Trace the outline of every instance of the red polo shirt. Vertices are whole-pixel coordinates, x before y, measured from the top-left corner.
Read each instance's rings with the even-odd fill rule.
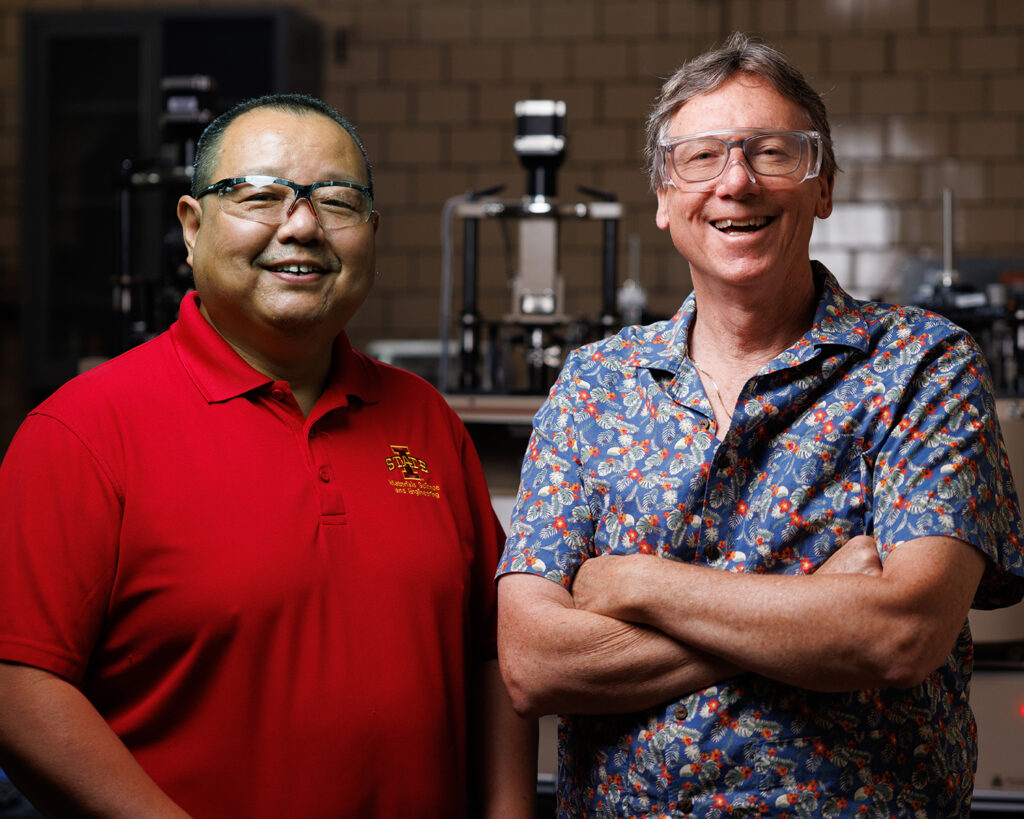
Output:
[[[245,364],[201,316],[193,293],[169,333],[71,381],[27,417],[0,470],[0,658],[44,668],[78,684],[155,780],[195,817],[456,817],[464,812],[467,671],[474,660],[494,657],[495,597],[492,579],[503,536],[493,513],[476,454],[461,422],[428,383],[352,351],[344,335],[338,339],[330,384],[308,418],[304,418],[285,383],[274,383]]]

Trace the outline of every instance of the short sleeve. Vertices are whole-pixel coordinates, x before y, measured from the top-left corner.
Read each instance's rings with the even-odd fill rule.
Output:
[[[116,569],[122,505],[119,492],[109,470],[79,438],[60,421],[37,412],[29,416],[18,431],[0,467],[0,613],[0,659],[35,666],[75,682],[81,678],[104,619]]]
[[[939,342],[921,363],[894,411],[892,427],[876,459],[874,474],[874,532],[884,552],[905,540],[928,535],[945,535],[958,538],[980,549],[991,561],[974,603],[979,608],[1010,605],[1024,596],[1024,550],[1018,501],[999,427],[987,367],[980,351],[967,334],[961,331]]]
[[[591,510],[586,502],[582,462],[575,430],[575,399],[578,387],[575,371],[578,354],[573,352],[534,420],[533,429],[522,466],[520,485],[498,574],[527,573],[542,576],[569,588],[580,566],[593,549],[595,524]]]
[[[472,542],[472,557],[469,625],[471,630],[470,649],[473,659],[479,662],[497,658],[497,598],[494,580],[494,573],[505,537],[504,530],[493,509],[483,470],[474,443],[461,421],[452,412],[450,421],[454,426],[454,434],[460,442],[462,472],[468,505],[469,535]]]

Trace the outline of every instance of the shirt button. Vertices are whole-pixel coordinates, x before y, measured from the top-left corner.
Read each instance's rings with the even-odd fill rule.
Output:
[[[326,467],[322,467],[319,471],[319,477],[322,482],[326,483],[330,482],[331,478],[330,471]]]
[[[693,807],[693,803],[692,799],[684,797],[679,800],[678,804],[678,808],[684,813],[688,814],[692,811]]]
[[[678,704],[674,709],[673,713],[676,720],[681,722],[686,720],[688,716],[688,708],[682,704]]]
[[[275,388],[271,391],[271,395],[274,400],[282,401],[285,397],[285,393],[283,389],[279,388]]]
[[[710,545],[705,550],[705,555],[706,559],[712,562],[717,561],[721,556],[721,550],[715,545]]]

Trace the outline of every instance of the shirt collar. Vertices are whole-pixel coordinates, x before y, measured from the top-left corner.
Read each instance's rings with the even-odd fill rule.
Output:
[[[378,403],[381,387],[379,369],[369,357],[353,349],[346,333],[342,331],[335,340],[332,359],[332,367],[328,383],[320,400],[334,406],[346,406],[349,402],[349,398],[354,397],[367,404]]]
[[[780,355],[777,360],[784,367],[810,359],[821,347],[832,345],[849,347],[864,352],[868,347],[868,326],[862,314],[861,303],[845,292],[831,273],[820,262],[812,261],[812,272],[821,294],[811,329],[792,347]],[[625,365],[680,373],[680,363],[686,358],[689,331],[696,313],[695,297],[692,291],[672,319],[639,328],[630,328],[634,334],[627,342],[632,349]]]
[[[187,373],[204,398],[211,403],[226,401],[270,384],[273,380],[250,366],[210,324],[200,312],[198,294],[192,290],[182,301],[178,319],[170,329],[171,340]],[[380,387],[378,371],[365,356],[353,350],[346,334],[342,331],[335,341],[329,380],[319,402],[327,401],[336,406],[346,406],[351,395],[368,404],[378,401]]]

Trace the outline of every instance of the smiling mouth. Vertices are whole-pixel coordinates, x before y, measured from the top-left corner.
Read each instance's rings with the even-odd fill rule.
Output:
[[[302,276],[316,274],[322,274],[327,272],[325,269],[315,265],[295,264],[270,266],[267,269],[275,273],[280,273],[297,276]]]
[[[775,217],[758,217],[742,220],[721,219],[712,221],[711,225],[720,232],[741,234],[757,232],[765,227],[773,221]]]

